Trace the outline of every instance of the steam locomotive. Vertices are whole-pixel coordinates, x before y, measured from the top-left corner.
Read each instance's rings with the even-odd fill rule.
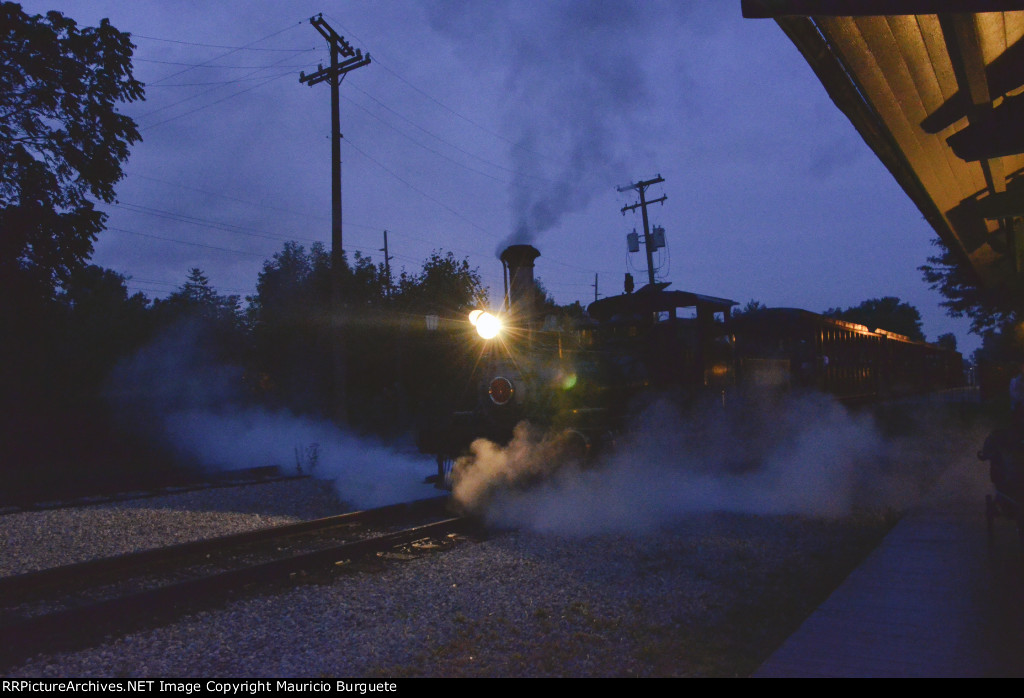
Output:
[[[420,439],[421,449],[437,456],[438,473],[430,478],[442,486],[450,486],[452,463],[477,437],[503,444],[509,442],[517,425],[525,421],[545,428],[557,441],[556,447],[570,457],[584,457],[622,430],[629,407],[653,393],[684,405],[705,402],[728,404],[731,400],[757,397],[765,391],[818,390],[848,402],[865,402],[963,385],[961,354],[897,334],[792,308],[762,309],[733,317],[734,300],[669,289],[667,283],[650,284],[636,291],[598,300],[588,306],[586,315],[567,326],[550,317],[542,321],[535,313],[533,265],[540,253],[530,245],[514,245],[503,252],[508,304],[502,320],[479,312],[472,319],[481,335],[476,375],[464,397]]]

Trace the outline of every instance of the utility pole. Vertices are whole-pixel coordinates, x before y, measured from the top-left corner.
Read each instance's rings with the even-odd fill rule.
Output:
[[[663,203],[668,197],[664,196],[648,202],[645,198],[645,193],[648,187],[664,181],[660,174],[656,178],[616,188],[620,192],[635,190],[639,192],[640,202],[630,205],[624,206],[621,210],[624,216],[627,210],[634,210],[639,207],[642,211],[645,249],[647,258],[649,282],[653,287],[655,282],[653,260],[653,246],[650,236],[647,208],[648,204]]]
[[[389,263],[390,257],[388,253],[388,232],[386,229],[383,231],[384,247],[380,249],[384,254],[385,273],[386,293],[387,298],[391,299],[391,275]]]
[[[594,278],[594,282],[593,286],[594,290],[594,300],[595,302],[599,299],[598,288],[598,273],[595,273]]]
[[[332,232],[331,245],[332,281],[332,311],[334,316],[335,340],[335,393],[334,397],[339,416],[346,419],[346,379],[344,334],[339,326],[342,310],[341,276],[343,263],[342,228],[342,202],[340,140],[340,107],[339,88],[345,74],[371,62],[370,55],[353,48],[343,37],[339,36],[320,14],[310,19],[310,23],[323,36],[330,46],[331,64],[327,69],[320,65],[315,73],[308,75],[300,72],[300,82],[311,86],[326,81],[331,86],[332,134]],[[345,57],[344,62],[338,59]]]

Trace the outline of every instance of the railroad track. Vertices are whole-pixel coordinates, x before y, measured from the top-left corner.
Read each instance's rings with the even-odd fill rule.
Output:
[[[275,482],[309,479],[309,474],[284,474],[280,466],[262,466],[216,474],[208,480],[166,485],[150,489],[89,495],[45,501],[37,501],[16,503],[12,502],[0,503],[0,516],[25,512],[72,508],[159,497],[195,491],[267,484]]]
[[[167,621],[188,611],[218,603],[246,585],[271,583],[325,570],[404,545],[414,551],[418,542],[444,540],[470,526],[467,518],[449,516],[445,511],[447,496],[408,503],[84,562],[0,579],[0,668],[36,653],[72,649],[93,644],[107,635],[122,633]],[[420,544],[420,550],[440,547],[439,543]]]

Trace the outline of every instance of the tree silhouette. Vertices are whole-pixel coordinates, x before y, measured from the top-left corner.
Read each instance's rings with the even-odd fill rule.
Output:
[[[104,214],[96,210],[89,197],[109,203],[114,200],[114,185],[123,177],[122,164],[127,159],[130,145],[141,139],[133,120],[117,112],[117,103],[143,99],[143,85],[133,78],[131,68],[132,45],[128,34],[117,31],[105,18],[97,28],[82,27],[56,11],[30,17],[15,3],[0,5],[0,167],[0,293],[8,303],[26,293],[50,297],[91,254],[94,240],[103,227]]]
[[[177,307],[211,320],[221,321],[230,324],[238,324],[241,320],[240,298],[236,295],[222,296],[212,287],[206,274],[199,268],[192,268],[184,285],[160,303]]]
[[[734,317],[750,314],[754,314],[767,309],[765,305],[755,299],[751,299],[741,308],[733,308],[730,314]]]
[[[417,274],[409,274],[403,271],[399,278],[398,293],[400,304],[411,311],[439,313],[449,315],[459,315],[476,307],[487,300],[487,294],[477,269],[471,267],[467,259],[458,260],[452,252],[434,251],[424,263],[421,271]]]
[[[971,321],[971,332],[979,335],[1013,326],[1017,318],[1024,317],[1024,275],[1018,275],[998,285],[983,285],[970,268],[965,264],[941,241],[935,239],[934,244],[941,249],[940,253],[928,258],[928,264],[918,267],[933,290],[937,290],[947,299],[942,304],[953,317],[968,316]]]
[[[944,333],[937,338],[936,343],[939,346],[950,351],[957,351],[957,340],[955,334],[951,333]]]
[[[61,340],[53,350],[54,360],[46,372],[67,400],[75,398],[87,400],[93,397],[117,361],[135,351],[147,339],[149,332],[148,301],[142,293],[129,295],[125,277],[117,272],[91,264],[73,272],[58,299],[64,317],[61,324],[64,330]]]

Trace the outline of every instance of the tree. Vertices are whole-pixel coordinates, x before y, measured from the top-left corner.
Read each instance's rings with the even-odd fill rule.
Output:
[[[838,308],[831,308],[822,313],[827,316],[864,325],[871,329],[882,329],[904,335],[918,341],[924,341],[920,312],[909,303],[902,302],[896,297],[884,297],[879,299],[869,299],[856,306],[842,310]]]
[[[435,250],[424,263],[421,273],[412,276],[403,271],[398,282],[399,300],[409,309],[418,312],[440,312],[459,316],[487,301],[487,294],[477,269],[471,268],[467,259],[458,260],[451,251],[444,254]]]
[[[117,272],[90,264],[73,272],[56,300],[63,309],[63,335],[52,351],[52,363],[45,373],[51,376],[61,400],[66,401],[75,396],[82,400],[89,400],[99,391],[103,381],[118,360],[135,352],[149,335],[148,301],[142,293],[129,294],[125,277]]]
[[[942,348],[951,351],[956,351],[957,347],[957,340],[955,334],[951,333],[946,333],[939,336],[936,341],[936,344]]]
[[[212,360],[221,360],[231,363],[243,361],[248,341],[239,295],[221,295],[210,285],[208,277],[198,268],[192,268],[184,284],[165,299],[153,301],[154,324],[157,328],[174,335],[188,334],[199,351]]]
[[[939,239],[933,242],[942,249],[942,253],[928,258],[929,263],[920,267],[924,277],[933,290],[938,290],[947,300],[942,303],[952,317],[968,316],[971,320],[971,332],[980,335],[1014,325],[1017,318],[1024,317],[1024,275],[1018,275],[1004,284],[997,286],[983,286],[970,268],[964,263]]]
[[[0,294],[11,299],[27,292],[49,298],[91,254],[96,236],[103,228],[104,214],[96,210],[90,197],[109,203],[114,200],[114,186],[123,176],[122,165],[129,155],[129,146],[141,139],[134,121],[117,112],[117,103],[143,99],[143,85],[132,77],[131,59],[133,50],[128,34],[117,31],[105,18],[98,27],[81,27],[57,11],[29,17],[16,3],[4,2],[0,9],[0,182]]]
[[[240,323],[241,316],[240,299],[237,295],[222,296],[211,286],[208,278],[200,268],[191,268],[188,279],[179,289],[172,293],[163,301],[159,302],[158,306],[180,309],[207,319],[234,324]]]
[[[298,242],[286,242],[282,250],[265,262],[258,278],[256,295],[249,298],[249,312],[256,352],[256,365],[261,377],[261,393],[265,399],[282,402],[296,410],[329,413],[331,394],[331,335],[329,330],[331,313],[331,258],[321,242],[314,243],[309,252]],[[343,271],[343,288],[350,281]]]
[[[767,308],[768,307],[756,300],[752,299],[741,308],[736,308],[732,309],[731,314],[734,317],[756,313]]]

